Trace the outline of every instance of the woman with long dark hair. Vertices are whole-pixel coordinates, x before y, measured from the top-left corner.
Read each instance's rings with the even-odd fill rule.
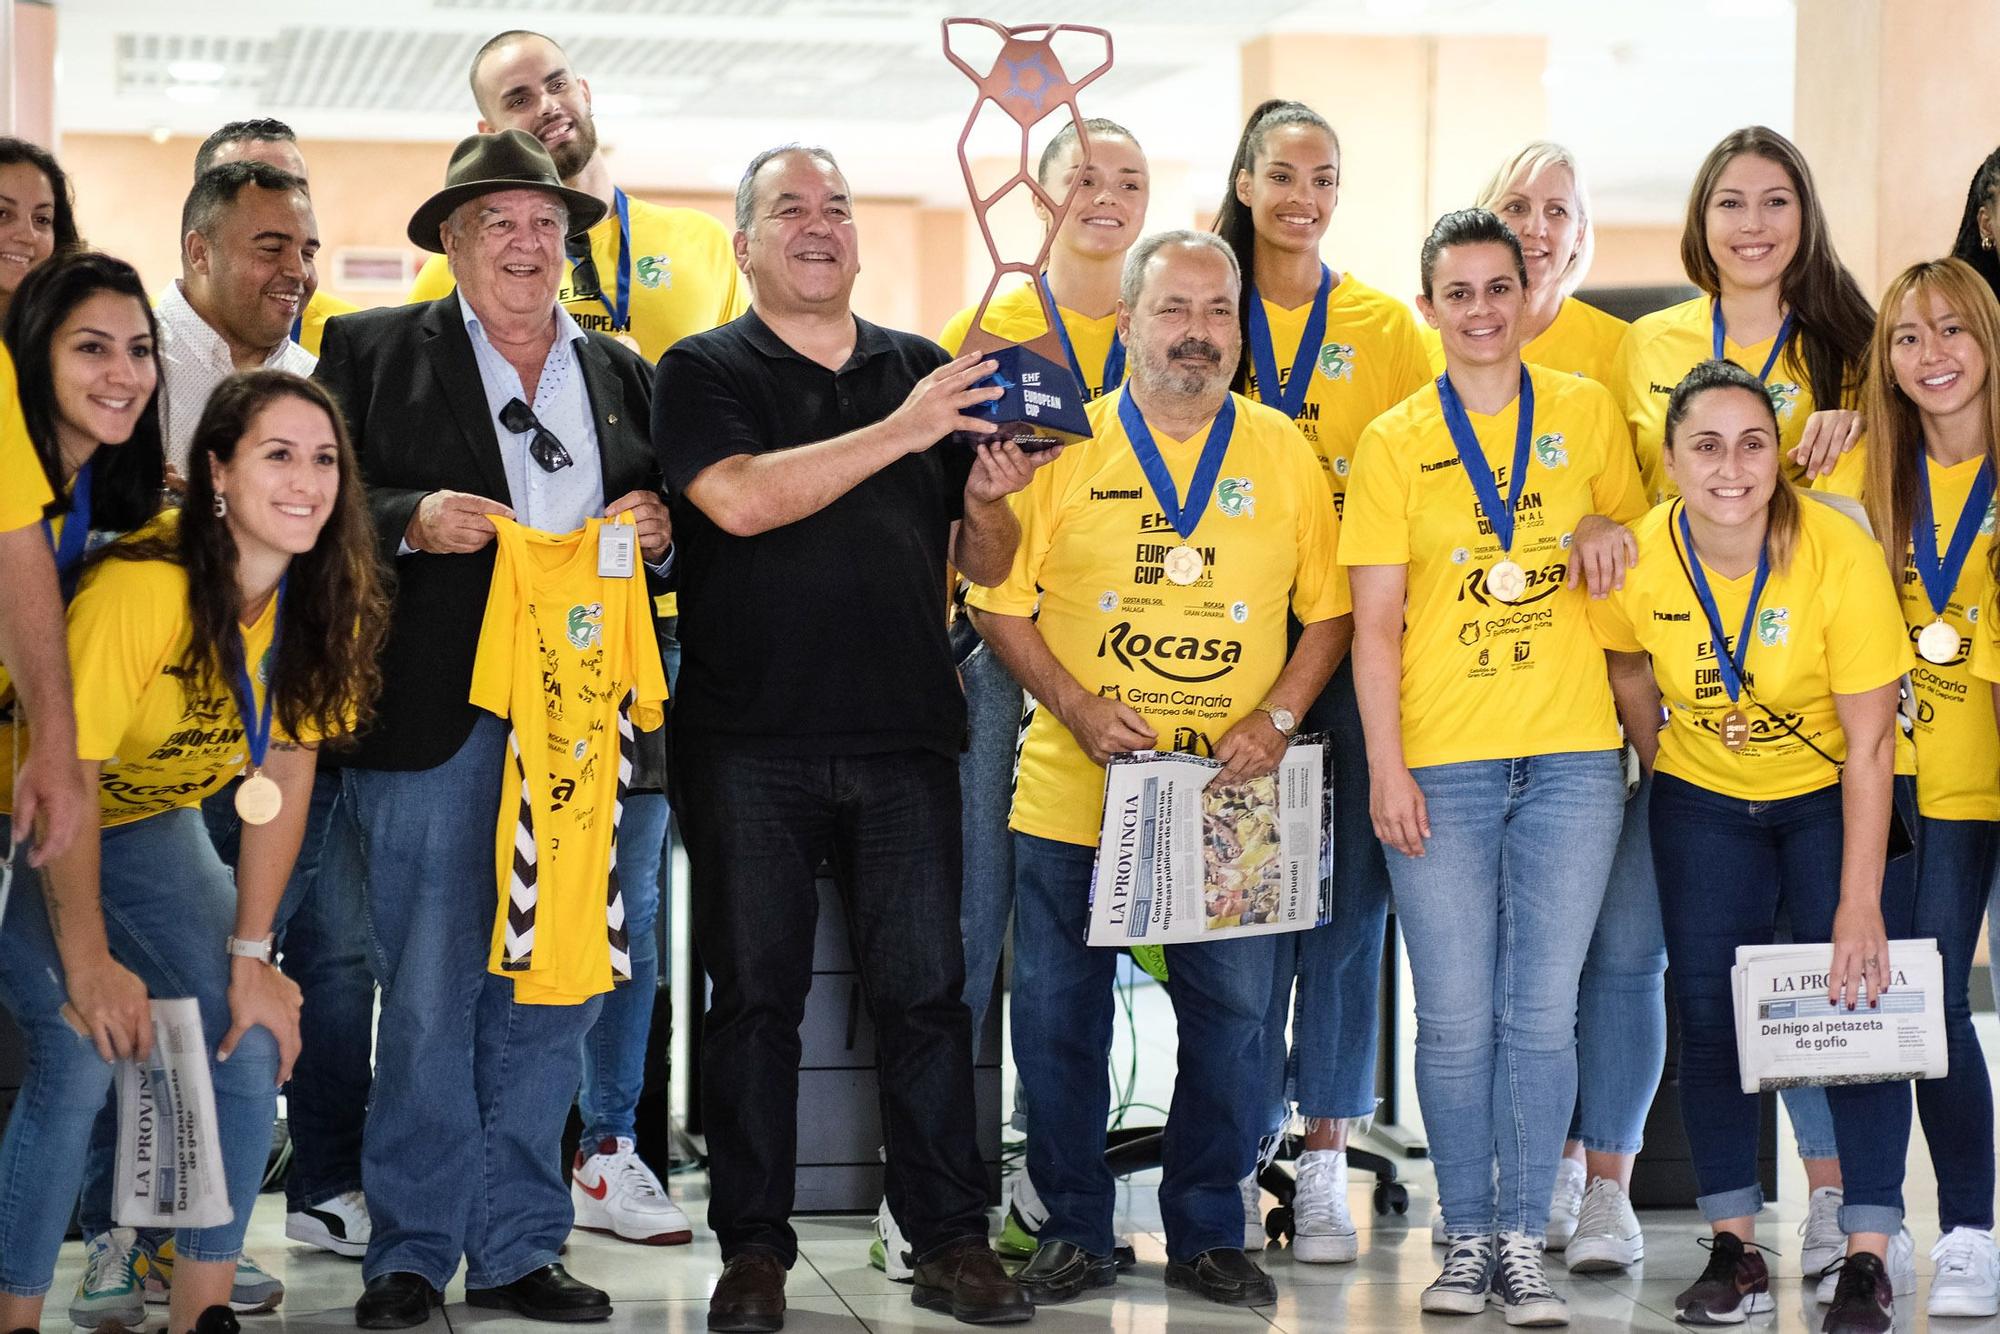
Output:
[[[366,719],[378,684],[376,657],[387,616],[357,465],[335,407],[316,384],[279,371],[234,375],[214,392],[193,438],[185,507],[102,549],[86,565],[68,615],[80,754],[97,782],[101,830],[41,871],[34,892],[13,894],[0,929],[0,999],[24,1034],[29,1052],[27,1078],[0,1147],[0,1328],[35,1327],[84,1170],[92,1119],[106,1097],[113,1059],[146,1056],[152,1039],[148,997],[194,997],[202,1014],[232,1223],[177,1232],[169,1330],[185,1334],[205,1311],[228,1304],[236,1263],[267,1159],[275,1095],[297,1052],[299,991],[273,964],[271,926],[304,829],[319,743],[339,741]],[[218,858],[202,820],[200,800],[242,772],[236,804],[247,825],[234,878]]]
[[[26,277],[53,256],[76,249],[80,244],[68,178],[55,158],[43,148],[22,139],[0,135],[0,316],[4,314]]]
[[[1357,441],[1371,420],[1421,387],[1429,377],[1424,348],[1407,304],[1325,264],[1319,252],[1339,197],[1341,148],[1331,124],[1303,103],[1273,99],[1258,106],[1246,121],[1214,228],[1237,255],[1244,287],[1239,307],[1243,341],[1236,388],[1291,417],[1318,455],[1337,510],[1344,502]],[[1388,872],[1368,821],[1367,767],[1351,666],[1343,662],[1302,721],[1303,731],[1328,733],[1334,755],[1333,918],[1315,930],[1271,936],[1277,955],[1267,1030],[1273,1052],[1268,1071],[1273,1131],[1280,1128],[1292,1103],[1306,1122],[1293,1209],[1295,1259],[1312,1262],[1349,1262],[1358,1255],[1358,1236],[1347,1207],[1347,1140],[1350,1124],[1373,1112],[1380,964],[1389,893]],[[1265,1239],[1255,1176],[1243,1181],[1246,1248],[1260,1249]],[[1288,1053],[1284,1036],[1290,1018],[1295,1042]]]
[[[1966,202],[1951,249],[1952,256],[1965,262],[2000,296],[2000,251],[1996,251],[1996,236],[2000,236],[2000,149],[1995,149],[1980,164],[1969,183]]]

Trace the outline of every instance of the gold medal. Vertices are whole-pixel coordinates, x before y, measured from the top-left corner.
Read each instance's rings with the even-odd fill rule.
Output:
[[[643,354],[639,341],[629,332],[614,334],[615,341],[634,352]]]
[[[239,786],[234,799],[235,810],[244,823],[260,826],[268,823],[280,813],[283,803],[282,792],[278,785],[259,770],[246,777]]]
[[[1167,579],[1176,585],[1185,586],[1194,584],[1204,574],[1205,564],[1200,553],[1193,547],[1183,544],[1169,550],[1164,557],[1164,572]]]
[[[1958,632],[1941,618],[1922,629],[1917,638],[1917,651],[1925,661],[1935,665],[1945,665],[1955,661],[1962,647],[1962,639]]]
[[[1742,751],[1749,741],[1750,727],[1748,716],[1740,709],[1732,708],[1723,717],[1721,729],[1721,739],[1726,748],[1732,751]]]
[[[1524,596],[1527,589],[1527,578],[1522,566],[1511,560],[1502,560],[1491,567],[1486,576],[1485,583],[1486,591],[1499,601],[1510,604],[1517,602]]]

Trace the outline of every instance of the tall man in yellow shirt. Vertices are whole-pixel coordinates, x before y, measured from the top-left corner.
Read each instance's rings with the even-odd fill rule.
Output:
[[[1121,752],[1169,747],[1212,756],[1224,765],[1214,782],[1231,785],[1272,772],[1303,714],[1344,654],[1351,631],[1345,578],[1334,563],[1339,521],[1310,444],[1286,415],[1228,390],[1238,360],[1241,277],[1233,253],[1211,233],[1171,232],[1141,240],[1126,260],[1119,317],[1129,355],[1127,386],[1089,406],[1094,435],[1043,469],[1018,500],[1022,539],[1010,577],[968,597],[984,641],[1040,704],[1023,751],[1012,816],[1016,873],[1014,1047],[1030,1119],[1029,1172],[1049,1213],[1022,1281],[1038,1303],[1063,1301],[1114,1282],[1112,1178],[1103,1161],[1115,951],[1084,946],[1107,759]],[[1167,1239],[1167,1284],[1234,1306],[1275,1302],[1274,1283],[1245,1253],[1238,1181],[1251,1171],[1263,1129],[1264,1018],[1274,968],[1269,939],[1259,937],[1166,946],[1180,1039],[1179,1070],[1165,1144],[1160,1198]],[[1288,659],[1288,612],[1305,626]]]

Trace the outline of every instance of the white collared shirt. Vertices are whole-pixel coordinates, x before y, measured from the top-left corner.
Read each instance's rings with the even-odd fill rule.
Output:
[[[191,307],[178,279],[163,294],[155,310],[159,333],[160,395],[167,464],[185,477],[190,444],[201,416],[214,389],[236,370],[226,341]],[[264,362],[264,367],[310,376],[318,359],[287,337]]]
[[[520,375],[489,340],[480,320],[460,292],[457,302],[474,354],[500,451],[516,520],[528,527],[560,535],[581,528],[588,517],[602,515],[606,502],[596,429],[583,368],[575,349],[586,337],[572,316],[559,305],[554,307],[555,336],[545,359],[532,402],[525,395]],[[532,460],[530,448],[534,432],[512,432],[499,420],[502,409],[519,398],[563,445],[574,463],[550,473]]]

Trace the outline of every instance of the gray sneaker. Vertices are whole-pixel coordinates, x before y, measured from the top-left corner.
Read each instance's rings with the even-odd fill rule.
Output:
[[[145,1304],[135,1267],[138,1234],[131,1228],[113,1228],[89,1240],[85,1248],[85,1266],[69,1306],[70,1320],[80,1330],[109,1332],[139,1329],[145,1322]]]
[[[1486,1310],[1493,1269],[1493,1242],[1489,1236],[1449,1238],[1442,1273],[1421,1295],[1420,1310],[1429,1313],[1473,1315]]]

